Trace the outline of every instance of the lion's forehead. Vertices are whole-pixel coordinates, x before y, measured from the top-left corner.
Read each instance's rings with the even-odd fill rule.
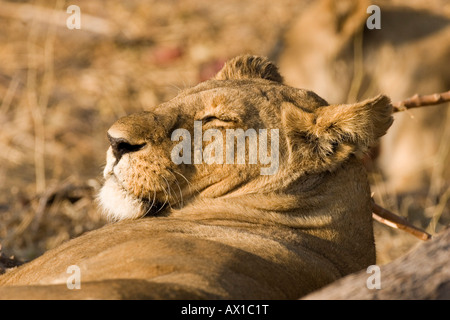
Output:
[[[281,84],[265,80],[236,80],[220,81],[210,80],[182,92],[174,98],[163,104],[156,106],[154,110],[159,113],[175,112],[174,113],[193,117],[200,112],[216,110],[235,113],[242,119],[247,120],[258,115],[263,116],[274,116],[280,113],[280,108],[284,102],[291,103],[295,101],[295,104],[303,109],[312,110],[320,106],[327,105],[327,102],[312,92],[302,89],[294,88]]]
[[[276,92],[269,86],[263,87],[256,84],[251,85],[245,82],[241,84],[236,84],[233,86],[227,86],[201,87],[197,90],[184,92],[179,95],[167,103],[166,106],[169,105],[188,105],[194,109],[199,110],[205,108],[225,106],[232,108],[248,109],[250,107],[259,107],[264,100],[270,101],[269,97],[266,93],[266,91],[271,91],[272,102],[276,102],[277,98],[273,93]]]

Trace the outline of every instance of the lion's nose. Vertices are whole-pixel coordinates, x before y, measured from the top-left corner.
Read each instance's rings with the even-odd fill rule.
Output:
[[[108,130],[108,138],[117,163],[124,154],[138,151],[148,144],[150,145],[154,144],[159,145],[168,135],[168,130],[173,124],[177,118],[176,112],[166,115],[158,114],[154,112],[142,111],[118,119]]]
[[[114,123],[109,129],[107,134],[112,150],[117,162],[119,161],[124,154],[135,152],[143,148],[151,134],[151,128],[155,127],[154,115],[148,112],[139,112],[141,113],[132,114],[121,118]]]
[[[119,161],[124,154],[134,152],[139,150],[143,148],[146,144],[147,143],[134,144],[125,139],[120,137],[118,138],[111,136],[108,132],[108,139],[109,139],[112,150],[117,162]]]

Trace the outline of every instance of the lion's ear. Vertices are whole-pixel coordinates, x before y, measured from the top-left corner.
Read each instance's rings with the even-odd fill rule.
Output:
[[[278,71],[277,66],[268,59],[263,57],[248,55],[241,55],[226,62],[224,66],[217,74],[214,79],[218,80],[241,79],[254,79],[256,78],[265,79],[282,83],[283,81],[282,77]]]
[[[391,105],[388,97],[381,95],[355,104],[343,105],[333,105],[320,107],[310,112],[301,109],[289,103],[284,103],[282,111],[282,119],[286,133],[290,156],[290,160],[298,164],[300,169],[307,171],[318,171],[331,170],[344,161],[352,154],[360,156],[376,143],[380,137],[384,135],[393,122]]]

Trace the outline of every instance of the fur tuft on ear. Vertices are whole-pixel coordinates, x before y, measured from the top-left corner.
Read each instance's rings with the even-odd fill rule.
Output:
[[[317,171],[332,170],[347,159],[351,154],[362,156],[372,146],[376,144],[379,138],[385,134],[393,122],[391,105],[388,97],[380,95],[376,97],[355,104],[343,105],[333,105],[320,107],[309,113],[288,103],[283,104],[282,117],[285,128],[290,151],[290,160],[299,162],[299,166],[306,171]]]
[[[217,74],[214,79],[218,80],[241,79],[255,79],[259,78],[278,82],[282,83],[283,81],[282,77],[279,72],[277,66],[271,62],[268,58],[249,55],[241,55],[226,62],[224,66]]]

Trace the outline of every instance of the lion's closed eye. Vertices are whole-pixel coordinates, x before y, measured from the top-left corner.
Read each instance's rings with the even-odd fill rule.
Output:
[[[208,115],[203,117],[198,121],[202,121],[202,125],[207,125],[213,127],[232,127],[238,122],[234,119],[226,117],[220,117],[213,115]]]

